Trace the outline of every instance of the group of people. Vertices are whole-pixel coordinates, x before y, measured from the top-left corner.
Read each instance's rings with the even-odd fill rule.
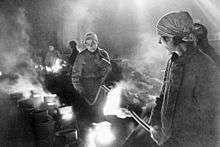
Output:
[[[220,145],[220,89],[220,59],[216,50],[209,45],[207,37],[207,30],[205,26],[198,23],[194,23],[192,18],[188,12],[184,11],[179,12],[171,12],[163,16],[158,22],[156,27],[159,38],[159,43],[165,47],[168,51],[172,55],[167,64],[160,96],[155,101],[156,105],[152,110],[150,118],[145,120],[151,127],[150,134],[139,126],[128,136],[123,147],[160,146],[167,147],[216,147]],[[95,113],[96,107],[92,108],[96,102],[97,92],[100,86],[104,84],[106,77],[111,70],[111,63],[108,53],[103,49],[99,48],[98,43],[99,41],[97,35],[93,32],[85,33],[84,42],[85,50],[78,52],[76,48],[76,42],[69,42],[74,51],[68,61],[72,66],[71,80],[73,86],[88,107],[89,109],[81,108],[86,117]]]

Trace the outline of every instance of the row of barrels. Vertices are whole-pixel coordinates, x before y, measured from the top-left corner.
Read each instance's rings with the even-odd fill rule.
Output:
[[[49,106],[44,100],[40,105],[36,105],[37,98],[22,99],[22,95],[15,93],[17,94],[12,94],[11,97],[14,101],[16,101],[18,107],[22,114],[25,119],[25,123],[26,123],[30,126],[31,130],[35,137],[36,146],[39,147],[50,147],[77,146],[78,142],[78,136],[77,125],[76,121],[74,117],[67,120],[63,120],[62,117],[63,110],[68,110],[68,109],[72,110],[72,106],[63,106],[57,107],[57,105],[50,104]]]

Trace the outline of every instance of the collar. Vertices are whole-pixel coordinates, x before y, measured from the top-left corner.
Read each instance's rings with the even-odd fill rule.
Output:
[[[174,52],[171,58],[171,61],[175,63],[181,63],[185,64],[185,63],[189,62],[189,61],[193,55],[197,53],[199,51],[197,47],[195,48],[196,47],[191,47],[189,48],[184,52],[183,53],[181,56],[179,56],[175,53]]]

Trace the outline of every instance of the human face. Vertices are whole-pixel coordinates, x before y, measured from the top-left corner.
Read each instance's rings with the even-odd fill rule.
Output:
[[[93,52],[97,49],[98,45],[98,42],[95,40],[89,39],[85,41],[85,45],[87,49],[91,52]]]
[[[53,51],[54,49],[54,47],[53,46],[49,46],[49,51]]]
[[[173,38],[172,37],[164,36],[160,36],[159,40],[159,44],[161,44],[167,49],[169,53],[171,53],[175,52],[175,47],[173,43]]]

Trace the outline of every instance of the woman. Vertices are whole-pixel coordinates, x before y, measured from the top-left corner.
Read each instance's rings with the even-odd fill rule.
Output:
[[[219,101],[220,95],[219,91],[220,85],[220,77],[219,70],[213,61],[198,49],[197,44],[197,40],[194,33],[193,26],[193,21],[188,12],[183,11],[179,12],[172,12],[164,16],[158,21],[157,28],[157,32],[160,37],[160,42],[172,55],[171,59],[168,62],[165,74],[164,81],[160,97],[156,101],[156,105],[152,112],[149,123],[152,127],[151,132],[151,136],[156,143],[163,146],[172,147],[211,147],[218,146],[219,134],[219,128],[218,124],[219,120]]]

